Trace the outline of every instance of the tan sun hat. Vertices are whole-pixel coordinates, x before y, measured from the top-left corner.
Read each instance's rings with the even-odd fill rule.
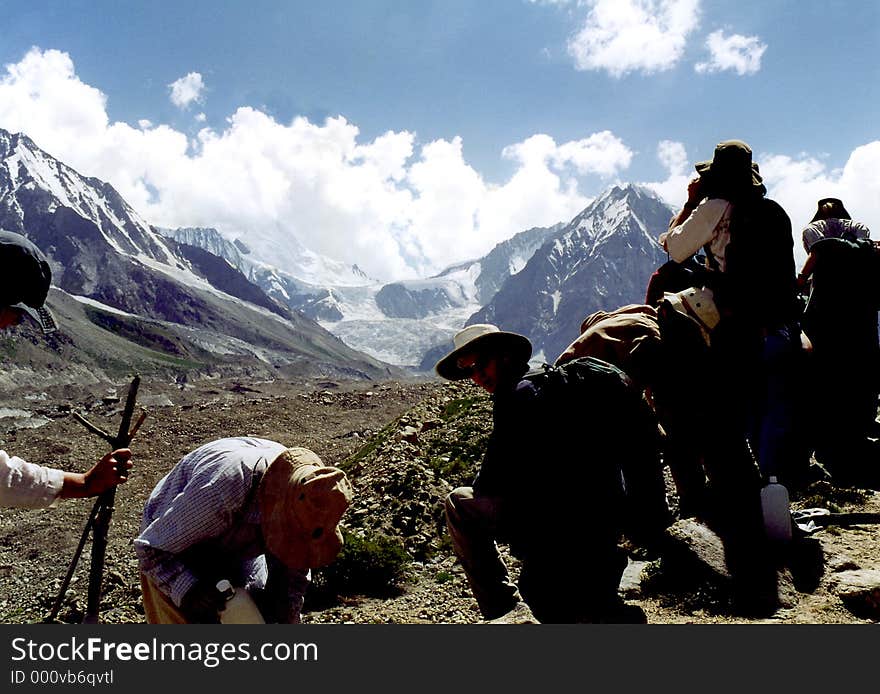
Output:
[[[344,472],[338,468],[324,465],[318,456],[308,449],[296,447],[285,450],[268,467],[257,489],[262,528],[267,550],[290,568],[315,568],[332,563],[343,545],[343,538],[338,523],[353,499],[353,490]]]
[[[438,361],[435,367],[436,373],[447,380],[460,380],[470,377],[470,372],[460,368],[458,364],[459,358],[471,352],[483,353],[487,352],[508,353],[524,362],[528,362],[532,352],[532,346],[527,337],[516,333],[501,331],[497,326],[490,324],[473,324],[456,333],[453,339],[454,350]]]
[[[704,339],[709,345],[711,332],[720,321],[720,314],[714,301],[714,296],[711,289],[692,287],[676,293],[665,293],[664,298],[676,311],[687,316],[696,322],[699,326]]]

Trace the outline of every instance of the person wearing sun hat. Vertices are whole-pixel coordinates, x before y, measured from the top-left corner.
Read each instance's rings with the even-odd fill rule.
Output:
[[[343,470],[325,465],[313,451],[299,447],[289,448],[272,440],[252,437],[231,437],[209,442],[186,455],[155,487],[145,505],[140,533],[133,543],[139,562],[146,620],[150,623],[217,623],[225,601],[216,584],[224,579],[248,592],[258,605],[266,622],[298,623],[311,570],[334,562],[343,542],[339,522],[351,502],[353,491]]]
[[[820,198],[814,218],[802,231],[803,244],[808,256],[798,277],[799,287],[809,295],[801,324],[812,345],[807,379],[811,398],[811,435],[816,460],[830,473],[834,484],[880,489],[880,424],[876,422],[880,381],[880,342],[878,338],[878,309],[880,305],[880,246],[871,241],[868,226],[853,220],[839,198]]]
[[[74,473],[27,462],[19,457],[0,449],[0,507],[42,508],[55,505],[58,499],[76,498],[96,496],[118,484],[126,481],[132,466],[130,449],[119,449],[106,455],[85,473]],[[56,325],[53,317],[45,305],[51,282],[51,270],[47,259],[40,249],[22,235],[11,231],[0,230],[0,329],[10,328],[28,317],[45,334],[55,332]]]
[[[710,387],[699,391],[704,411],[712,413],[713,433],[703,457],[712,497],[706,509],[720,531],[749,570],[758,564],[747,559],[758,557],[763,546],[759,496],[763,479],[773,476],[788,485],[802,485],[810,460],[805,447],[798,444],[801,437],[797,422],[800,387],[795,374],[803,355],[800,332],[791,222],[783,208],[766,196],[767,188],[748,144],[740,140],[727,140],[716,144],[712,159],[695,164],[697,176],[689,182],[687,201],[658,240],[674,262],[685,264],[701,251],[705,256],[705,272],[699,274],[700,289],[709,289],[719,315],[705,337],[710,338]],[[761,603],[760,589],[745,592],[744,602]]]
[[[616,591],[627,559],[619,548],[620,475],[612,473],[613,465],[593,460],[585,449],[601,444],[601,432],[593,432],[588,421],[576,430],[558,425],[552,414],[555,410],[536,383],[526,377],[533,346],[526,336],[501,330],[491,323],[466,326],[453,337],[454,349],[435,364],[436,374],[452,381],[470,379],[490,394],[493,402],[493,427],[480,468],[471,486],[457,487],[445,500],[447,525],[455,552],[464,569],[484,620],[521,623],[548,622],[644,622],[644,615],[638,607],[623,604]],[[506,543],[523,564],[517,584],[513,584],[496,542]]]

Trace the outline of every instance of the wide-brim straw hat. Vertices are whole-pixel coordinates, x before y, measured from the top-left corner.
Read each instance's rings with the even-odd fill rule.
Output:
[[[748,144],[739,140],[729,140],[718,143],[715,148],[712,160],[699,162],[695,166],[696,172],[709,183],[712,190],[717,192],[747,190],[750,186],[763,188],[763,180],[758,170],[758,166],[752,162],[752,151]]]
[[[532,346],[527,337],[516,333],[501,331],[497,326],[490,324],[474,324],[459,331],[453,338],[454,349],[436,363],[435,370],[438,375],[449,380],[461,380],[470,377],[470,371],[459,367],[458,360],[466,354],[475,353],[509,354],[516,360],[527,363],[532,353]]]
[[[352,501],[353,491],[349,480],[341,469],[324,465],[318,456],[308,449],[296,447],[285,450],[268,467],[259,485],[258,496],[262,530],[267,550],[288,567],[299,569],[317,568],[333,562],[343,545],[343,538],[338,523]]]

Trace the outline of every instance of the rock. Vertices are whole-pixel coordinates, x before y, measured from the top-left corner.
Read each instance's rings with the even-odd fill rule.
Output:
[[[167,395],[158,394],[148,394],[141,397],[139,397],[138,404],[145,407],[167,407],[175,405]]]
[[[666,533],[670,541],[671,558],[685,560],[690,559],[703,566],[718,577],[730,581],[731,576],[726,563],[724,546],[719,536],[706,526],[694,519],[685,519],[677,522],[667,529]]]
[[[539,624],[528,605],[524,602],[520,601],[512,610],[498,618],[484,621],[485,624],[505,624],[509,625],[526,624]]]
[[[706,583],[714,585],[726,592],[733,598],[736,611],[753,616],[768,616],[780,607],[788,608],[798,604],[799,597],[791,571],[787,568],[774,569],[771,565],[752,560],[752,556],[742,555],[737,565],[739,569],[734,574],[728,564],[728,555],[721,539],[716,533],[695,519],[686,519],[677,522],[666,531],[669,539],[668,549],[664,556],[664,566],[669,575],[685,581],[702,578]]]
[[[419,429],[413,426],[407,426],[402,429],[398,435],[399,439],[413,444],[418,443],[418,439]]]
[[[792,574],[788,569],[782,569],[777,572],[777,595],[779,608],[793,608],[799,601],[799,594],[796,588]]]
[[[632,598],[641,596],[641,577],[642,571],[648,562],[644,561],[637,561],[630,559],[628,564],[623,573],[618,590],[625,597]]]
[[[844,604],[854,615],[864,618],[876,620],[880,618],[880,570],[874,569],[864,570],[844,571],[835,574],[832,585],[833,591],[840,597]]]
[[[861,568],[850,556],[842,554],[829,558],[828,567],[830,571],[835,573],[847,571],[857,570]]]

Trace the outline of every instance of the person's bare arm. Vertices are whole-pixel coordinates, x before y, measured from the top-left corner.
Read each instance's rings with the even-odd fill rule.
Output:
[[[118,449],[104,456],[91,469],[84,473],[64,472],[64,480],[60,495],[61,499],[98,496],[118,484],[123,483],[128,480],[128,471],[132,466],[130,449]]]
[[[802,290],[806,288],[809,279],[812,275],[816,260],[815,259],[815,254],[811,252],[808,256],[797,278],[797,283],[798,289]]]
[[[669,225],[670,229],[683,223],[694,211],[704,196],[702,192],[701,178],[698,176],[692,178],[688,185],[688,198],[679,213],[672,218]]]

